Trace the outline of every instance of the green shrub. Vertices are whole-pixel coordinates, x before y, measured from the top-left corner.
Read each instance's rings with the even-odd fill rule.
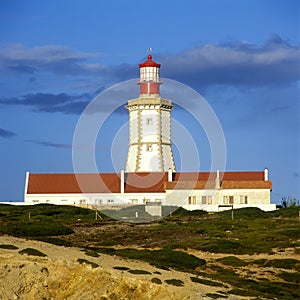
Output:
[[[228,256],[226,257],[222,257],[224,258],[217,259],[217,261],[222,263],[222,264],[231,266],[236,267],[242,267],[248,265],[248,263],[234,256]]]
[[[207,293],[206,296],[213,299],[228,298],[228,297],[229,296],[220,294],[214,293]]]
[[[255,264],[260,266],[264,266],[268,260],[266,259],[257,259],[259,260],[255,260],[250,263]]]
[[[229,294],[239,295],[237,296],[243,296],[245,297],[256,296],[260,294],[254,291],[241,289],[239,288],[235,288],[228,291]]]
[[[99,265],[93,262],[89,261],[85,259],[80,258],[76,260],[81,264],[87,264],[91,266],[92,268],[96,268],[100,266]]]
[[[16,246],[7,244],[1,244],[0,247],[2,249],[13,250],[15,250],[20,249]]]
[[[234,219],[251,219],[264,218],[266,217],[266,213],[258,208],[250,207],[248,208],[246,208],[234,209],[233,213],[234,215]],[[232,217],[232,210],[230,209],[228,210],[222,211],[218,213],[218,216],[221,216],[222,218],[231,219]]]
[[[291,269],[300,270],[300,261],[299,261],[295,259],[273,259],[275,260],[270,260],[264,265],[267,267],[281,268],[286,269]]]
[[[42,204],[32,205],[28,206],[22,205],[0,205],[0,210],[6,216],[3,216],[2,220],[11,220],[28,221],[29,215],[32,220],[36,220],[37,219],[45,221],[61,221],[67,223],[74,222],[80,219],[83,221],[95,221],[95,211],[89,209],[66,205]],[[99,212],[99,215],[101,215],[102,219],[108,220],[109,218]]]
[[[29,222],[25,223],[13,223],[7,224],[7,225],[0,228],[0,233],[20,237],[31,237],[50,236],[65,235],[74,233],[74,231],[64,225],[56,223]]]
[[[189,217],[193,216],[195,217],[208,215],[209,214],[205,211],[201,210],[194,210],[190,211],[185,209],[181,207],[179,207],[174,211],[172,212],[172,216],[175,217]]]
[[[151,272],[144,270],[135,269],[133,270],[128,270],[129,273],[136,274],[142,274],[147,275],[151,274]]]
[[[300,228],[291,228],[289,229],[283,229],[278,231],[278,233],[286,237],[293,238],[297,239],[300,235]]]
[[[162,282],[159,278],[155,277],[151,279],[151,282],[157,284],[162,284]]]
[[[299,209],[300,211],[299,205],[298,207],[294,207],[282,208],[275,211],[269,212],[266,214],[269,215],[271,217],[288,218],[296,218],[296,220],[299,216]]]
[[[211,239],[203,241],[201,245],[198,247],[203,251],[205,251],[215,253],[219,253],[238,254],[242,254],[247,251],[243,245],[239,242],[220,238],[221,239],[212,238]]]
[[[47,255],[43,253],[38,250],[31,248],[28,248],[24,249],[18,252],[23,255],[24,254],[26,254],[32,256],[39,256],[43,257],[47,256]]]
[[[97,251],[93,250],[86,250],[85,253],[87,256],[95,257],[99,257],[99,253]]]
[[[192,282],[194,282],[206,285],[213,286],[220,286],[218,287],[225,286],[221,283],[209,280],[196,277],[190,277]]]
[[[298,272],[292,272],[294,273],[286,272],[282,272],[278,274],[278,278],[279,277],[288,282],[297,283],[299,284],[300,282],[300,273]]]
[[[179,286],[184,286],[184,282],[182,280],[174,279],[168,279],[170,280],[165,280],[166,283],[170,285]]]
[[[118,266],[114,266],[113,269],[127,271],[130,269],[128,267]]]
[[[72,243],[72,242],[58,238],[50,237],[36,237],[33,239],[40,241],[56,245],[61,246],[68,247],[72,247],[77,246]]]
[[[167,249],[155,250],[140,250],[128,248],[122,249],[102,248],[98,248],[97,251],[102,253],[109,254],[117,255],[123,257],[140,260],[146,261],[155,266],[164,269],[168,270],[169,268],[173,268],[180,271],[192,271],[201,266],[205,266],[206,262],[204,259],[197,258],[196,256],[183,252],[179,251],[175,251]]]

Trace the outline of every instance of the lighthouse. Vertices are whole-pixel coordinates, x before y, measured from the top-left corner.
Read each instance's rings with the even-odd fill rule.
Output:
[[[138,83],[140,87],[140,93],[139,97],[128,101],[127,108],[129,112],[129,143],[126,167],[126,172],[164,172],[169,170],[176,171],[172,149],[171,136],[171,111],[174,107],[171,100],[161,98],[160,93],[160,84],[162,83],[160,79],[160,65],[152,60],[152,55],[148,54],[147,61],[139,65],[140,73],[140,77]]]

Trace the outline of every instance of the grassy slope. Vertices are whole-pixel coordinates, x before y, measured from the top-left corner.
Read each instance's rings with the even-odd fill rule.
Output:
[[[233,255],[263,253],[271,255],[276,251],[283,251],[287,248],[294,248],[295,252],[299,253],[300,243],[299,208],[295,207],[273,212],[266,213],[256,209],[242,209],[234,211],[234,220],[231,220],[231,212],[224,212],[212,215],[201,212],[190,212],[180,209],[169,217],[152,223],[142,224],[131,224],[114,221],[103,215],[103,220],[95,220],[95,212],[77,207],[48,205],[20,206],[0,205],[0,234],[6,234],[41,240],[56,244],[68,246],[77,245],[98,252],[103,252],[147,261],[159,267],[175,269],[190,272],[195,276],[206,277],[208,281],[215,280],[230,284],[232,288],[228,293],[257,297],[263,295],[267,298],[273,298],[279,295],[283,299],[297,299],[298,291],[300,264],[298,260],[281,260],[271,259],[243,261]],[[217,253],[232,254],[229,258],[217,261],[211,266],[206,266],[205,261],[181,251],[188,248]],[[264,268],[272,268],[276,281],[246,279],[242,272],[250,265],[254,265]],[[102,246],[122,246],[126,249],[106,249]],[[144,247],[144,250],[133,249],[137,246]],[[161,248],[155,251],[148,249],[154,247]],[[206,268],[205,272],[199,271]]]

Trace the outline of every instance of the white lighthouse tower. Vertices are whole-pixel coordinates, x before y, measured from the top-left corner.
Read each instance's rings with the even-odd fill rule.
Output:
[[[160,65],[152,60],[152,55],[149,53],[147,61],[139,65],[140,71],[140,78],[139,82],[140,88],[140,94],[139,98],[129,100],[126,107],[129,112],[129,147],[126,168],[126,172],[164,172],[170,169],[175,172],[175,165],[172,151],[171,136],[171,111],[174,107],[170,100],[164,99],[160,97],[160,92],[159,88],[161,83],[159,73]]]

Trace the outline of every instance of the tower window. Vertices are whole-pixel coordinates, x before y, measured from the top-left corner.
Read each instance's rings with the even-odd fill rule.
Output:
[[[206,196],[202,196],[202,204],[206,204]]]
[[[147,145],[146,147],[146,151],[149,152],[153,151],[152,150],[152,145]]]
[[[151,118],[147,118],[146,121],[146,125],[150,126],[153,125],[153,119]]]

